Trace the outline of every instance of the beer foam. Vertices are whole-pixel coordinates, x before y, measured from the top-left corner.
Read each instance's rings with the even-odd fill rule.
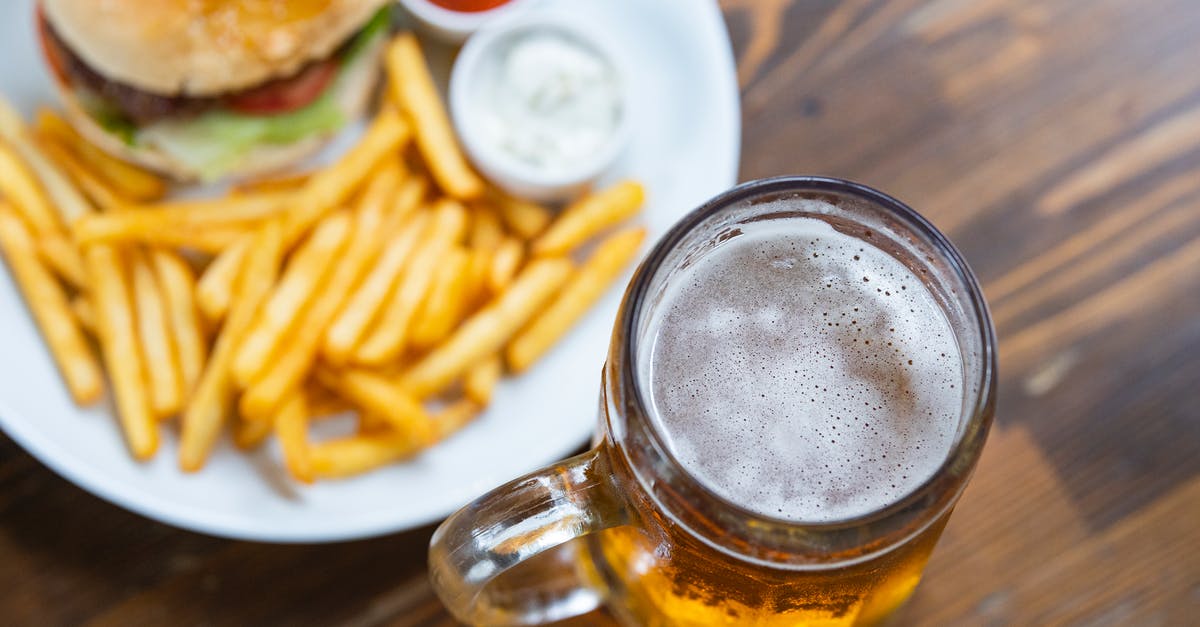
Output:
[[[741,225],[741,233],[716,246],[670,281],[656,310],[647,368],[653,418],[668,446],[686,470],[721,496],[759,514],[799,522],[842,520],[876,511],[902,498],[931,476],[948,455],[956,434],[963,400],[961,358],[951,326],[933,296],[912,271],[890,255],[815,218],[785,218]]]

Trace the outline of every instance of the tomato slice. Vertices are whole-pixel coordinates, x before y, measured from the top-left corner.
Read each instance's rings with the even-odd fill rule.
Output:
[[[251,114],[275,114],[297,110],[307,105],[320,96],[335,76],[339,65],[331,59],[322,62],[311,64],[293,77],[272,81],[259,87],[228,97],[226,101],[229,107],[238,111]]]
[[[489,10],[504,4],[509,0],[431,0],[434,4],[450,10],[462,12],[479,12]]]

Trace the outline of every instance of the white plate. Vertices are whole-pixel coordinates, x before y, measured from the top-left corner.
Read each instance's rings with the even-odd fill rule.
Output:
[[[450,440],[413,460],[354,479],[298,487],[282,474],[272,447],[246,457],[224,442],[203,471],[187,476],[177,469],[175,432],[167,428],[158,456],[148,463],[135,463],[128,454],[109,406],[82,411],[72,404],[8,271],[0,272],[0,425],[8,435],[56,472],[100,497],[154,519],[211,535],[272,542],[314,542],[356,539],[415,527],[438,520],[494,486],[561,458],[586,442],[594,426],[600,372],[624,282],[613,289],[579,326],[528,374],[502,383],[488,412]],[[648,199],[643,218],[655,240],[684,213],[736,182],[739,149],[740,119],[734,64],[725,26],[715,0],[610,0],[584,3],[561,0],[546,3],[536,10],[567,12],[608,33],[631,60],[635,129],[631,146],[615,168],[614,175],[637,177],[648,186]],[[0,57],[5,59],[0,91],[29,115],[36,105],[54,101],[34,35],[32,1],[4,2],[0,11]]]

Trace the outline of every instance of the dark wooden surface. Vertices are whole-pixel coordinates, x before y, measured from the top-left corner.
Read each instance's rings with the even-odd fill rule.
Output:
[[[985,284],[1000,336],[1002,381],[998,421],[979,469],[899,624],[1195,624],[1200,618],[1200,70],[1200,5],[1193,0],[725,0],[724,8],[739,63],[744,109],[742,179],[786,173],[818,173],[853,178],[889,191],[931,217],[961,248]],[[428,528],[384,539],[327,546],[275,546],[219,540],[179,531],[120,510],[70,485],[0,436],[0,624],[217,624],[408,625],[449,623],[424,579]]]

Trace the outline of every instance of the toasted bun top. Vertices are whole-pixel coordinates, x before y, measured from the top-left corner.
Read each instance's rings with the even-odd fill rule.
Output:
[[[88,65],[113,80],[161,95],[205,96],[244,89],[297,72],[305,63],[327,57],[363,25],[386,0],[42,0],[44,15],[59,37]]]

